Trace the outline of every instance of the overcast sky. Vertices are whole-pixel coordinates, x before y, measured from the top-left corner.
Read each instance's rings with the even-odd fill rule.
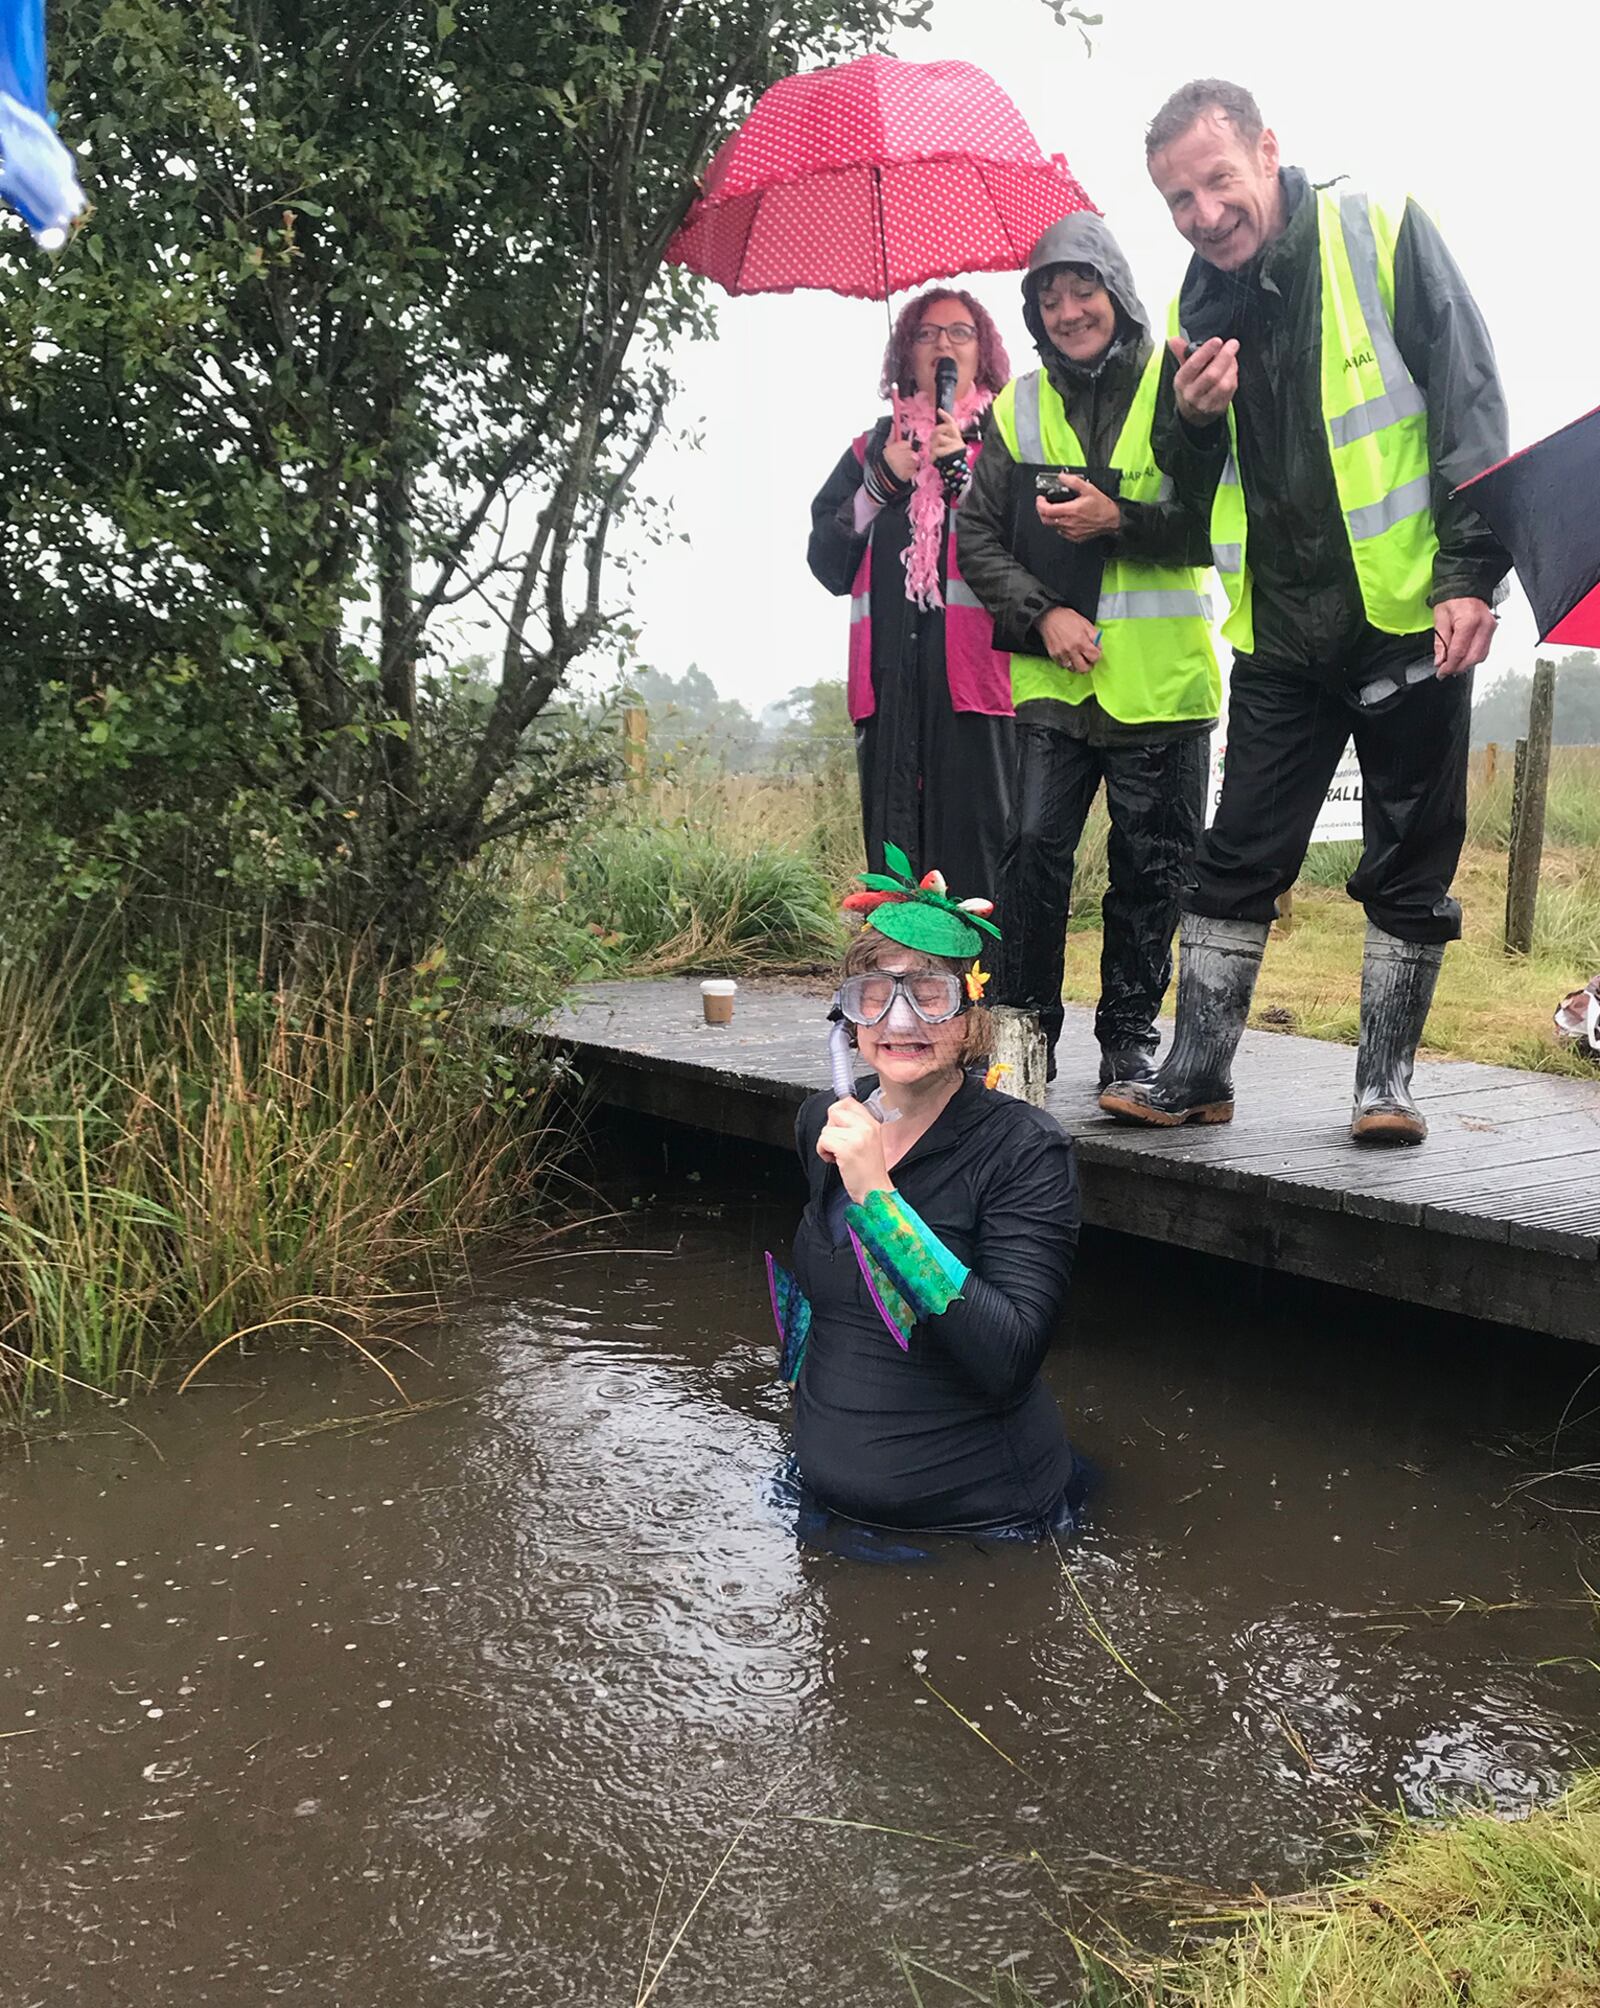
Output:
[[[1014,99],[1046,153],[1062,151],[1128,252],[1146,307],[1159,323],[1188,257],[1143,169],[1143,127],[1170,91],[1195,75],[1225,75],[1252,88],[1289,161],[1319,180],[1341,173],[1380,198],[1414,193],[1435,215],[1490,323],[1509,397],[1514,448],[1600,404],[1600,276],[1593,8],[1547,0],[1391,0],[1386,6],[1298,6],[1287,0],[1106,0],[1090,55],[1075,28],[1056,26],[1041,0],[934,0],[930,32],[906,33],[891,47],[907,60],[964,59],[984,66]],[[675,675],[697,662],[723,692],[757,709],[798,685],[844,672],[847,610],[812,580],[804,561],[810,499],[851,437],[879,415],[876,384],[886,332],[883,306],[816,292],[719,301],[720,339],[682,351],[677,423],[699,422],[699,448],[659,448],[645,483],[686,543],[643,557],[634,578],[642,660]],[[985,274],[970,283],[997,319],[1019,372],[1035,362],[1021,325],[1017,274]],[[1532,661],[1537,637],[1526,604],[1514,589],[1484,678]]]

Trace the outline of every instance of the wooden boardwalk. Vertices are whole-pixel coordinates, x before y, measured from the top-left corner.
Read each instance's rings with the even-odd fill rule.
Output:
[[[1086,1222],[1153,1240],[1546,1333],[1600,1343],[1600,1084],[1466,1062],[1421,1063],[1415,1089],[1431,1128],[1421,1150],[1359,1151],[1346,1142],[1354,1055],[1350,1048],[1288,1035],[1248,1032],[1235,1071],[1238,1105],[1233,1124],[1210,1129],[1138,1130],[1116,1126],[1097,1110],[1092,1083],[1097,1059],[1087,1009],[1069,1009],[1059,1078],[1048,1106],[1078,1142]],[[601,1101],[719,1133],[791,1149],[794,1108],[827,1080],[823,1007],[818,994],[743,984],[733,1025],[707,1028],[691,979],[584,985],[551,1029]]]

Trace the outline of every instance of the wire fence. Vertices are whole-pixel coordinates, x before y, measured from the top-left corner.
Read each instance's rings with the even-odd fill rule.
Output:
[[[1600,898],[1600,746],[1556,746],[1551,749],[1541,893],[1566,894],[1579,882],[1592,879],[1596,896]],[[1473,749],[1469,770],[1467,850],[1505,857],[1509,849],[1514,771],[1514,746],[1492,745]],[[1106,850],[1108,827],[1103,794],[1096,800],[1079,849],[1073,896],[1073,919],[1082,925],[1097,922],[1107,881]],[[1362,850],[1359,841],[1315,843],[1309,851],[1298,882],[1311,887],[1341,887],[1356,868]]]
[[[842,896],[863,864],[852,746],[842,737],[837,748],[819,741],[810,770],[728,774],[711,759],[677,759],[670,773],[640,762],[635,811],[649,821],[715,830],[720,840],[741,849],[761,842],[803,854]],[[1600,958],[1600,744],[1551,747],[1538,911],[1539,946],[1584,962]],[[1468,828],[1462,874],[1475,908],[1483,912],[1502,902],[1511,828],[1515,757],[1514,744],[1475,746],[1469,765]],[[1091,810],[1077,854],[1071,918],[1077,927],[1097,926],[1107,885],[1107,815],[1102,791]],[[1298,884],[1306,888],[1341,889],[1360,861],[1359,841],[1315,842],[1307,854]]]

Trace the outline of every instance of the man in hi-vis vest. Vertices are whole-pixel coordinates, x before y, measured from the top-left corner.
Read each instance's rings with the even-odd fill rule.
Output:
[[[1460,907],[1449,892],[1464,837],[1472,669],[1486,657],[1495,627],[1491,604],[1510,563],[1485,523],[1450,490],[1507,454],[1505,413],[1492,348],[1480,314],[1434,225],[1413,201],[1390,211],[1342,182],[1319,188],[1279,161],[1278,143],[1246,90],[1213,79],[1184,86],[1158,113],[1146,137],[1150,175],[1194,253],[1173,316],[1175,417],[1157,447],[1181,494],[1209,506],[1213,555],[1229,606],[1223,632],[1233,649],[1223,790],[1215,819],[1200,844],[1181,923],[1177,1029],[1169,1057],[1152,1082],[1111,1085],[1100,1104],[1120,1119],[1163,1125],[1231,1119],[1232,1067],[1278,897],[1294,884],[1337,761],[1352,736],[1363,772],[1364,855],[1347,888],[1368,914],[1351,1138],[1363,1144],[1421,1143],[1427,1129],[1409,1087],[1445,943],[1460,936]]]
[[[1064,947],[1078,845],[1095,795],[1103,782],[1110,821],[1096,1036],[1100,1049],[1099,1084],[1152,1076],[1157,1012],[1171,977],[1171,947],[1185,880],[1202,823],[1210,735],[1222,694],[1209,628],[1209,543],[1204,510],[1181,506],[1152,454],[1158,405],[1171,402],[1176,361],[1152,332],[1123,253],[1101,216],[1083,210],[1054,225],[1034,247],[1022,287],[1024,320],[1043,366],[1008,383],[996,398],[961,520],[964,574],[996,620],[996,636],[1011,631],[1023,645],[1010,659],[1018,771],[995,894],[1003,930],[990,1002],[1020,1012],[1024,1041],[1042,1032],[1052,1065],[1063,1018]],[[1093,620],[1074,610],[1018,556],[1014,528],[1018,508],[1034,510],[1048,549],[1090,544],[1105,555]],[[1094,469],[1115,497],[1074,473],[1061,476],[1061,500],[1017,494],[1047,469]],[[1014,1091],[1026,1092],[1037,1069],[1025,1059]]]

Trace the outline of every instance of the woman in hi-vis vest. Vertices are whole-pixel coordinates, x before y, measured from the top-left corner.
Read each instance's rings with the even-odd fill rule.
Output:
[[[880,392],[894,410],[853,441],[813,502],[808,561],[813,574],[832,594],[850,596],[848,700],[856,737],[865,846],[869,868],[883,871],[885,841],[908,853],[919,874],[935,864],[957,885],[994,884],[1011,800],[1012,706],[1007,658],[993,648],[991,620],[962,576],[956,522],[980,447],[979,422],[1010,372],[1005,350],[991,317],[969,293],[939,287],[910,302],[897,318],[884,360]],[[936,371],[946,359],[955,366],[953,409],[935,410]]]
[[[1043,367],[1006,386],[997,399],[962,521],[965,574],[1004,632],[1027,638],[1025,651],[1010,658],[1017,725],[1018,775],[1008,843],[994,895],[1004,937],[992,1002],[1036,1016],[1054,1070],[1075,855],[1094,796],[1104,782],[1110,821],[1099,999],[1095,1020],[1100,1084],[1149,1075],[1157,1045],[1156,1014],[1169,982],[1183,879],[1200,833],[1211,728],[1220,707],[1220,678],[1209,636],[1205,585],[1210,553],[1205,517],[1176,503],[1150,440],[1159,398],[1170,399],[1175,362],[1153,338],[1125,258],[1101,217],[1081,211],[1053,227],[1035,246],[1023,284],[1024,317]],[[1019,508],[1072,544],[1098,544],[1105,561],[1094,619],[1074,610],[1017,555]],[[1053,502],[1036,494],[1039,467],[1101,471],[1106,490],[1068,473],[1058,484],[1073,499]]]

